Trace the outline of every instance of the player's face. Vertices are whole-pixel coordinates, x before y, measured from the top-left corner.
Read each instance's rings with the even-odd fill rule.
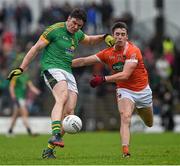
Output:
[[[69,17],[67,21],[67,25],[66,23],[67,26],[67,30],[71,33],[73,34],[83,27],[84,22],[80,19],[75,18],[71,17]]]
[[[116,30],[115,28],[113,35],[115,39],[115,45],[122,47],[125,46],[126,42],[128,39],[128,37],[127,32],[125,28],[117,28]]]

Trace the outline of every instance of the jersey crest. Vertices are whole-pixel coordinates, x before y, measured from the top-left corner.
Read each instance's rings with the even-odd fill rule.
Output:
[[[117,72],[119,72],[123,71],[124,63],[122,62],[118,62],[112,65],[112,69]]]

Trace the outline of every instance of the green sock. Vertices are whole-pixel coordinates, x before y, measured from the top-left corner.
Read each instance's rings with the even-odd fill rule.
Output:
[[[52,124],[52,134],[55,135],[60,133],[61,131],[61,121],[53,121]]]
[[[55,135],[60,133],[61,131],[61,121],[52,121],[52,126],[51,124],[52,128],[52,135]],[[55,145],[53,145],[49,143],[48,142],[47,148],[53,150],[55,147]]]

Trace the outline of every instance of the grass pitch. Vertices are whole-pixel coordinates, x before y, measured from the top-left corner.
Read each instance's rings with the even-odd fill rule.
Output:
[[[156,165],[171,165],[180,164],[180,135],[175,133],[149,134],[136,133],[131,135],[131,158],[126,159],[122,158],[120,144],[120,138],[118,132],[101,132],[83,133],[84,132],[74,135],[68,135],[68,134],[64,136],[65,148],[56,148],[56,153],[57,159],[53,160],[46,159],[42,159],[41,156],[42,150],[46,147],[46,143],[50,135],[42,135],[35,137],[30,137],[27,135],[17,135],[13,138],[8,138],[4,135],[0,135],[0,165],[11,165],[9,164],[18,165]]]

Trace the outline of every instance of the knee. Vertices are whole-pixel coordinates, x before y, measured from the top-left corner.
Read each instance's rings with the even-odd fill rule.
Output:
[[[126,124],[130,124],[131,120],[131,115],[128,113],[123,113],[125,112],[121,113],[120,114],[121,123]]]
[[[66,110],[66,114],[69,115],[74,114],[74,107],[72,106],[68,106],[68,108]]]
[[[63,106],[66,102],[68,98],[68,94],[66,93],[64,93],[60,96],[56,96],[55,99],[56,103],[59,104],[63,104]]]

